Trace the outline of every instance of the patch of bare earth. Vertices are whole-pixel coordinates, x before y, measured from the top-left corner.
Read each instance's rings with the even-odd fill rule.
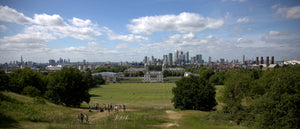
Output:
[[[174,126],[179,127],[178,121],[182,116],[183,115],[175,111],[170,110],[166,110],[167,116],[167,118],[171,120],[173,122],[165,123],[161,124],[163,125],[158,125],[155,127],[167,128],[172,127]]]

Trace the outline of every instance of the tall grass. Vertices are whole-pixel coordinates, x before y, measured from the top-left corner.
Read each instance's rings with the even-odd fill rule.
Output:
[[[162,117],[160,117],[164,115],[164,110],[153,110],[150,109],[146,110],[141,110],[133,112],[123,112],[113,113],[109,116],[102,119],[97,120],[90,124],[84,124],[72,123],[72,122],[65,124],[51,124],[49,125],[49,129],[57,129],[61,128],[68,129],[77,129],[81,128],[92,129],[98,128],[111,129],[143,129],[145,128],[150,129],[154,128],[152,129],[159,128],[154,126],[155,125],[159,125],[167,121],[168,120]]]
[[[63,122],[68,121],[74,117],[76,113],[79,113],[79,111],[73,110],[69,108],[61,106],[46,102],[45,104],[37,104],[34,100],[33,98],[20,95],[10,92],[0,92],[0,99],[1,97],[0,112],[0,120],[9,118],[11,120],[6,122],[1,122],[1,126],[8,126],[11,124],[17,125],[20,121],[39,122],[59,123]]]

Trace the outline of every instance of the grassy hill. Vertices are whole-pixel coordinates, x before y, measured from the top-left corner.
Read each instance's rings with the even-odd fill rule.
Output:
[[[66,129],[93,128],[127,129],[156,128],[180,128],[184,129],[186,128],[221,129],[228,128],[238,129],[246,127],[235,125],[230,125],[230,123],[225,121],[214,121],[208,118],[215,112],[189,111],[182,111],[173,109],[172,104],[170,100],[173,96],[171,90],[175,85],[171,83],[117,83],[113,84],[103,85],[89,90],[92,95],[90,104],[82,103],[82,108],[71,108],[53,104],[46,101],[17,94],[10,92],[0,92],[0,128],[35,128],[39,129],[44,128],[51,129],[68,128]],[[87,106],[91,106],[96,103],[103,104],[126,104],[127,108],[128,108],[126,112],[121,111],[117,112],[98,112],[94,110],[92,112],[88,112]],[[79,124],[76,115],[80,113],[89,114],[89,124]],[[222,88],[222,86],[217,86],[217,93]]]

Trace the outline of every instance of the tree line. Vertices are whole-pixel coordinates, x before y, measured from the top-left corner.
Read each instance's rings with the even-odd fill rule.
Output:
[[[299,113],[300,93],[300,66],[288,66],[288,67],[276,69],[270,69],[266,71],[256,70],[250,70],[230,71],[226,72],[226,76],[224,89],[222,92],[222,103],[224,103],[223,110],[223,115],[227,116],[228,119],[234,121],[238,124],[243,123],[241,124],[252,126],[256,128],[299,128],[300,122],[299,124],[300,117]]]
[[[105,83],[105,82],[100,75],[92,76],[92,73],[90,69],[86,69],[86,72],[81,72],[77,69],[73,68],[64,68],[61,70],[56,72],[52,72],[48,74],[44,74],[37,72],[32,71],[30,68],[26,68],[22,69],[17,69],[7,75],[4,71],[0,71],[0,90],[5,90],[34,97],[41,97],[46,99],[56,104],[60,104],[73,107],[78,107],[84,101],[88,103],[90,100],[89,89],[96,86],[96,85]]]
[[[240,124],[254,128],[299,128],[300,112],[299,113],[300,93],[300,65],[296,66],[287,66],[277,69],[269,69],[265,71],[259,70],[244,69],[232,71],[224,71],[216,72],[203,68],[199,69],[194,71],[200,74],[200,77],[192,76],[184,78],[176,82],[176,86],[172,90],[174,97],[172,100],[175,108],[207,111],[214,110],[214,108],[217,104],[215,98],[215,87],[211,84],[220,85],[224,84],[224,88],[221,91],[220,103],[223,105],[221,110],[215,113],[214,119],[222,121],[232,121],[233,123]]]

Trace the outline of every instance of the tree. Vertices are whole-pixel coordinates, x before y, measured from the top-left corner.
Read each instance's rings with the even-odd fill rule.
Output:
[[[37,88],[36,88],[32,86],[28,86],[24,88],[22,94],[27,95],[31,97],[36,97],[41,95],[40,89],[39,91]]]
[[[85,71],[84,75],[83,73],[84,77],[83,75],[84,79],[83,80],[89,88],[95,87],[96,85],[94,80],[93,79],[92,73],[90,69],[88,67]]]
[[[5,72],[4,70],[0,70],[0,91],[8,89],[8,85],[9,87],[8,83],[9,85],[9,77]]]
[[[19,69],[15,70],[9,74],[10,81],[9,82],[9,86],[8,90],[18,93],[22,93],[23,89],[28,86],[32,86],[39,90],[42,93],[44,93],[46,89],[46,83],[43,79],[42,75],[39,73],[33,71],[29,68],[27,67],[23,69]]]
[[[89,86],[85,80],[85,78],[83,74],[77,69],[73,68],[63,68],[62,70],[54,73],[49,74],[49,82],[47,87],[47,91],[45,94],[46,98],[54,103],[59,104],[65,104],[66,106],[79,107],[82,102],[84,101],[88,103],[90,100],[90,96],[88,92],[89,88]]]
[[[216,92],[214,86],[211,85],[208,80],[195,76],[191,76],[189,77],[184,77],[179,80],[176,83],[176,87],[172,88],[172,92],[174,95],[172,102],[174,103],[174,107],[178,109],[185,110],[194,110],[209,111],[213,109],[213,107],[217,105],[217,103],[215,99]]]
[[[262,77],[260,82],[265,88],[266,86],[265,93],[261,96],[254,99],[250,106],[251,108],[251,114],[255,114],[254,117],[255,126],[258,128],[299,128],[300,126],[299,106],[300,100],[300,66],[295,66],[291,67],[282,68],[277,70],[268,71],[269,74],[265,74],[264,76],[268,76],[272,75],[273,76],[268,78]]]
[[[101,74],[97,75],[95,75],[93,76],[93,80],[96,85],[100,85],[105,84],[105,80],[103,79]]]

